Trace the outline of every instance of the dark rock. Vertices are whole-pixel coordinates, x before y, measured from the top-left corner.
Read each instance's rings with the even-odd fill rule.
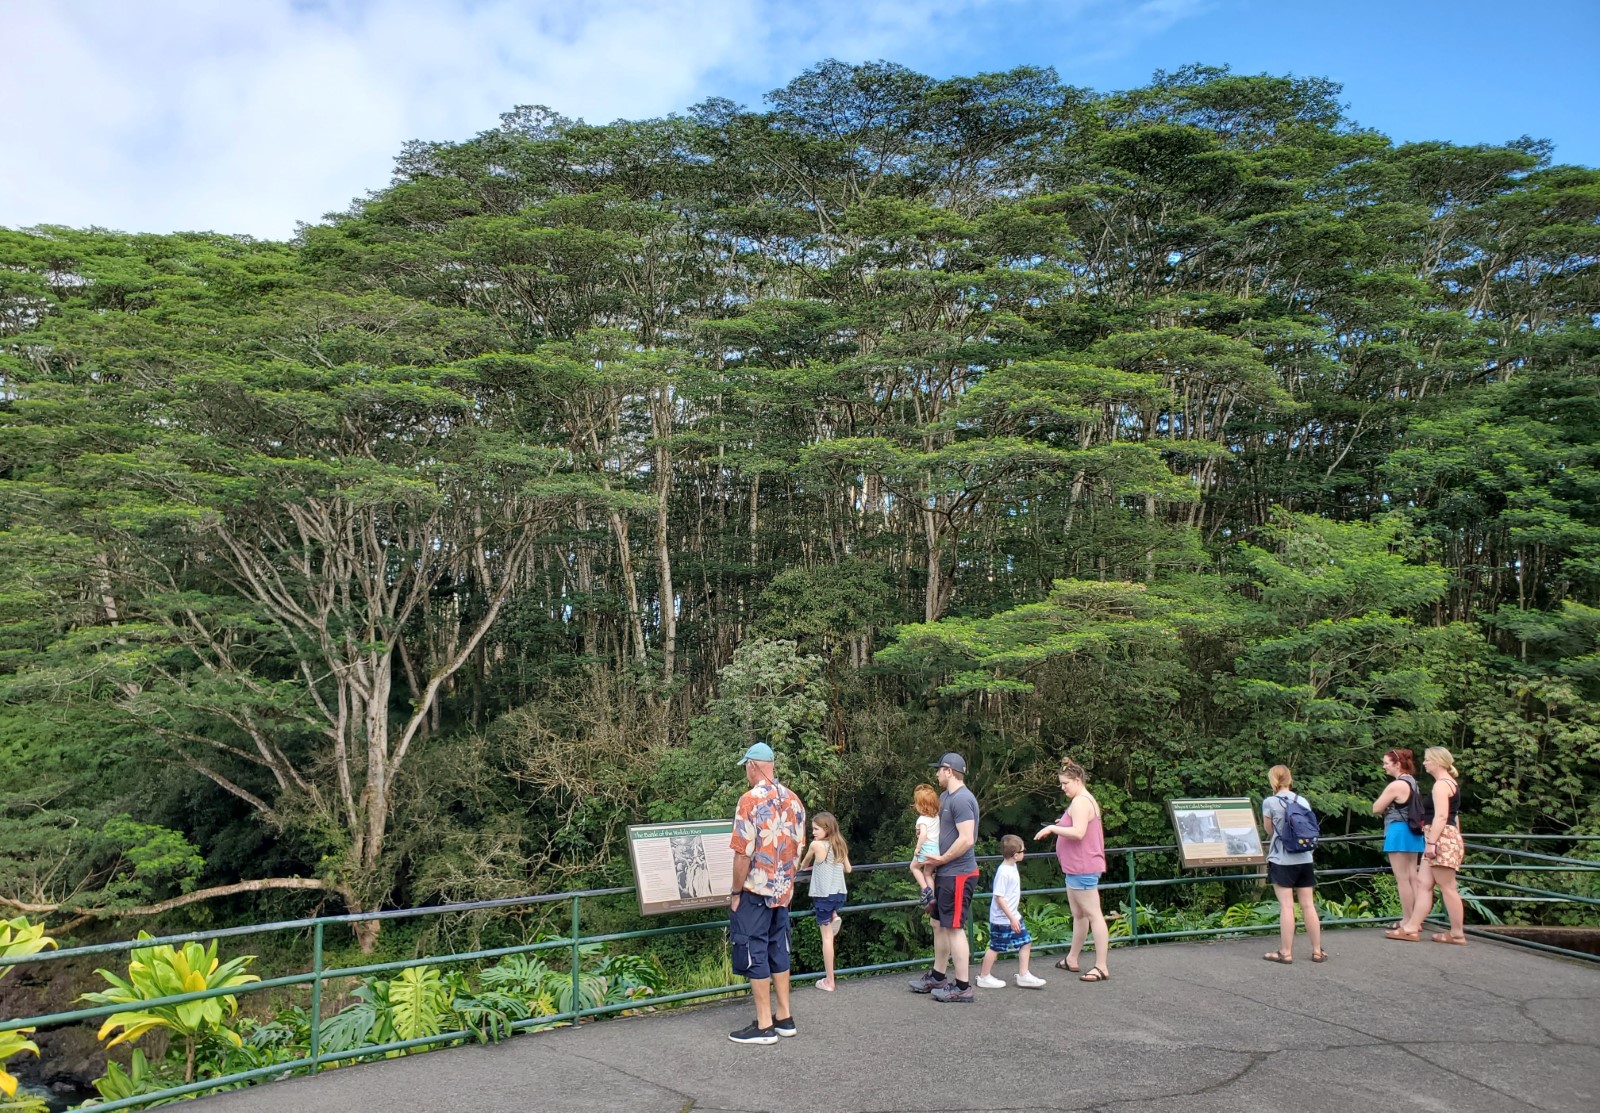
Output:
[[[39,1058],[30,1063],[40,1084],[53,1087],[58,1083],[80,1088],[89,1086],[105,1074],[108,1053],[95,1037],[95,1029],[88,1025],[76,1025],[37,1033],[33,1037],[40,1050]]]

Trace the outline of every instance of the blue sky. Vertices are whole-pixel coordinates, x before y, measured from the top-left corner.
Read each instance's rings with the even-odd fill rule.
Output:
[[[919,0],[559,0],[143,0],[0,0],[0,40],[8,44],[7,158],[0,168],[0,226],[48,223],[153,231],[211,229],[277,238],[387,181],[393,157],[407,138],[458,139],[495,125],[497,114],[519,103],[538,103],[594,121],[665,114],[714,95],[751,103],[821,58],[894,61],[937,76],[1031,64],[1053,65],[1069,83],[1103,90],[1142,85],[1153,71],[1195,62],[1231,65],[1235,71],[1326,76],[1342,83],[1352,118],[1402,141],[1502,142],[1524,134],[1554,140],[1557,160],[1600,166],[1600,115],[1594,108],[1600,53],[1600,0],[1455,0]]]

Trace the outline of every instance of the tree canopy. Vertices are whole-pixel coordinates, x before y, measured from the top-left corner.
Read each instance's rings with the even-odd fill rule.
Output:
[[[1600,171],[1553,163],[1548,143],[1398,144],[1347,119],[1335,82],[1187,66],[1138,89],[1099,94],[1036,67],[939,80],[894,65],[823,62],[752,108],[717,99],[665,118],[595,126],[524,105],[466,141],[407,144],[389,185],[279,244],[219,234],[136,235],[52,227],[0,231],[0,742],[0,899],[24,911],[105,912],[276,877],[335,894],[351,909],[614,874],[617,823],[722,804],[740,739],[775,738],[794,778],[879,854],[910,843],[904,806],[930,755],[961,749],[990,800],[1046,808],[1054,780],[1039,770],[1067,751],[1086,761],[1133,838],[1159,835],[1165,795],[1256,790],[1265,765],[1285,760],[1326,803],[1354,804],[1373,788],[1383,748],[1450,744],[1487,823],[1600,830]],[[56,833],[82,825],[97,849],[60,855]]]

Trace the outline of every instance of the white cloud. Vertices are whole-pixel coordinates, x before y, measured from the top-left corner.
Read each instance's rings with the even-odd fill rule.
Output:
[[[277,238],[387,181],[393,157],[408,138],[460,139],[491,126],[515,103],[545,103],[562,114],[600,121],[678,111],[709,95],[751,95],[787,80],[822,57],[911,59],[931,52],[949,55],[948,35],[965,21],[971,34],[988,18],[1026,18],[1033,5],[1014,0],[776,2],[772,0],[450,0],[249,0],[243,3],[173,0],[128,4],[121,0],[13,0],[0,6],[0,40],[8,43],[7,167],[0,174],[0,226],[95,225],[142,231],[212,229]],[[1062,0],[1050,14],[1120,23],[1114,0]],[[1183,14],[1193,0],[1147,0],[1138,6],[1156,28]]]

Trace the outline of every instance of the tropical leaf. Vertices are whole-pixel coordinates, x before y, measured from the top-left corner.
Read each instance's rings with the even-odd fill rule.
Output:
[[[529,1017],[528,1004],[524,999],[512,993],[489,990],[475,996],[457,996],[453,1003],[453,1009],[462,1026],[474,1032],[480,1043],[495,1042],[512,1035],[512,1023]]]
[[[37,1044],[25,1037],[35,1029],[25,1028],[0,1033],[0,1092],[9,1098],[15,1095],[19,1081],[4,1068],[3,1063],[13,1056],[25,1052],[38,1054]]]
[[[404,1041],[438,1035],[443,1031],[442,1022],[448,1015],[449,996],[438,968],[430,965],[405,968],[389,985],[389,999],[396,1036]]]
[[[366,1044],[383,1041],[370,1038],[378,1022],[379,1014],[377,1007],[371,1003],[363,1001],[349,1006],[322,1022],[319,1037],[320,1051],[331,1053],[352,1050]]]

